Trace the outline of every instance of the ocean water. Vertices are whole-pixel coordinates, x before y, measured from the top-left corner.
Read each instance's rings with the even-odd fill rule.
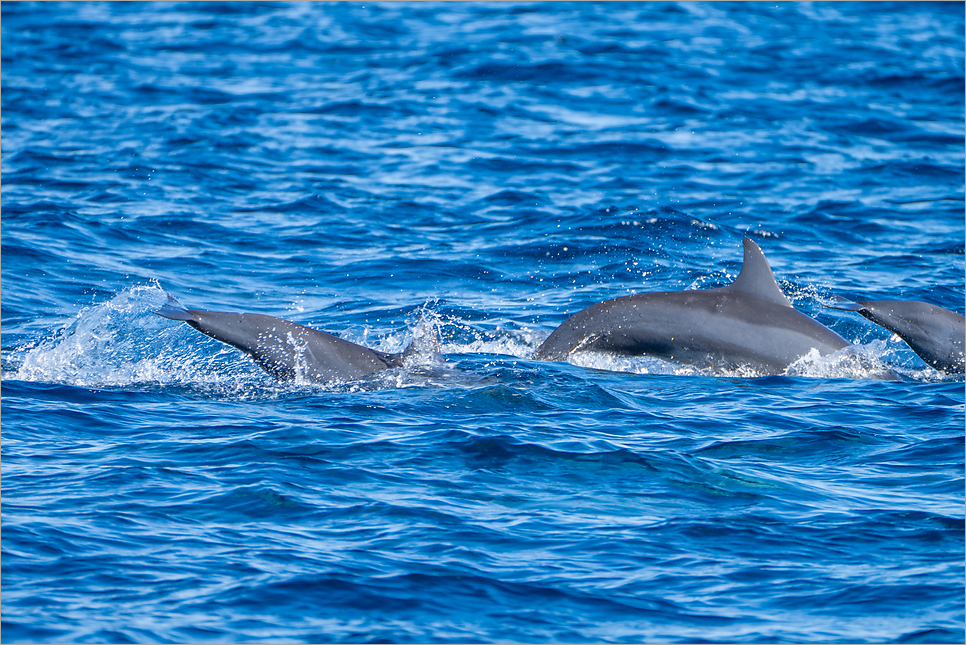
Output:
[[[964,642],[964,380],[931,370],[897,338],[855,314],[827,308],[833,297],[922,300],[964,311],[964,12],[963,3],[2,3],[2,641],[14,642]],[[656,359],[582,355],[569,363],[534,361],[531,352],[568,315],[601,300],[634,292],[707,288],[727,284],[739,271],[744,235],[760,244],[793,305],[853,342],[851,357],[805,360],[783,375],[704,371]],[[191,308],[265,313],[293,320],[387,352],[417,343],[419,360],[361,382],[276,383],[236,350],[153,313],[167,292]],[[894,382],[871,378],[885,366],[900,375]]]

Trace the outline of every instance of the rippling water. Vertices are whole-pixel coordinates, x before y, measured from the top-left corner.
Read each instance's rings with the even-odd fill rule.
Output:
[[[940,376],[896,338],[854,314],[825,308],[831,297],[926,300],[957,311],[964,309],[964,14],[961,3],[651,3],[43,4],[2,4],[2,566],[3,642],[643,642],[964,642],[964,387],[962,377]],[[634,292],[706,288],[727,284],[739,270],[743,235],[758,241],[794,306],[846,337],[861,360],[807,360],[783,376],[703,371],[663,361],[584,355],[569,363],[534,361],[529,355],[562,320],[591,303]],[[440,338],[443,355],[356,382],[278,384],[231,348],[152,313],[168,291],[192,308],[258,312],[291,319],[386,352]],[[868,378],[887,366],[899,381]]]

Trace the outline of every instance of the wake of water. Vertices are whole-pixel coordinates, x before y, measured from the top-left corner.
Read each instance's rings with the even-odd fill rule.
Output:
[[[857,314],[827,309],[832,298],[925,300],[962,312],[964,288],[964,14],[958,3],[2,3],[2,34],[2,560],[3,642],[964,642],[963,380],[929,369],[905,344]],[[741,237],[758,239],[793,306],[852,343],[836,356],[805,357],[781,376],[693,368],[651,358],[579,353],[571,362],[534,361],[533,350],[565,318],[596,302],[637,292],[712,288],[729,283],[741,268]],[[418,347],[407,366],[344,384],[277,383],[237,350],[153,313],[168,291],[191,308],[264,313],[306,324],[381,351]],[[900,380],[874,379],[887,366]]]
[[[73,321],[40,343],[23,346],[7,355],[3,377],[27,381],[56,382],[86,387],[115,387],[174,384],[220,388],[257,387],[279,388],[238,351],[206,338],[184,325],[153,315],[169,295],[158,284],[132,286],[108,301],[81,311]],[[398,353],[413,343],[416,350],[402,369],[368,378],[369,387],[397,387],[428,383],[418,376],[439,371],[444,364],[437,354],[485,354],[527,359],[546,336],[537,332],[512,330],[483,331],[451,314],[438,312],[439,303],[429,303],[409,313],[410,323],[403,329],[380,336],[367,329],[343,338],[388,353]],[[813,378],[880,378],[891,369],[883,360],[901,351],[902,341],[895,337],[851,346],[823,357],[815,349],[788,367],[784,375]],[[569,362],[587,368],[637,374],[755,378],[766,375],[752,368],[698,368],[649,357],[627,357],[595,352],[574,353]],[[924,382],[953,378],[931,368],[892,366],[903,377]],[[289,387],[346,387],[343,381],[318,386],[297,378]]]

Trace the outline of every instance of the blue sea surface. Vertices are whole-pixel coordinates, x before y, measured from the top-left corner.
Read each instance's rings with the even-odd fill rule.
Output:
[[[827,308],[834,298],[923,300],[964,311],[964,3],[2,3],[2,642],[511,642],[962,643],[964,639],[964,378],[936,373],[895,336],[854,313]],[[780,375],[700,369],[657,359],[581,353],[569,362],[535,361],[532,352],[568,316],[601,300],[632,293],[717,287],[737,276],[745,235],[759,243],[792,304],[852,342],[848,357],[808,357]],[[389,353],[417,343],[417,360],[364,380],[319,384],[275,381],[237,350],[153,313],[168,292],[190,308],[255,312],[286,318]],[[872,378],[888,367],[899,380]]]

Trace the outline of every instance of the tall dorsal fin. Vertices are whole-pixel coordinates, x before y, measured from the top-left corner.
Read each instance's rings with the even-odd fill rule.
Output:
[[[744,255],[743,265],[738,276],[728,288],[752,296],[787,307],[792,307],[792,305],[782,292],[762,251],[754,241],[747,237],[743,239]]]

